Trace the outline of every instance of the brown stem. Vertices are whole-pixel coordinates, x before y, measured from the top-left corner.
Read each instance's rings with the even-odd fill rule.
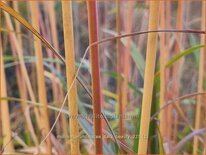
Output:
[[[96,154],[101,154],[103,153],[102,136],[102,123],[101,114],[102,98],[101,89],[100,70],[99,54],[99,50],[97,45],[93,46],[92,46],[90,50],[91,68],[92,85],[93,107],[94,126],[95,138],[95,150]],[[90,44],[94,43],[94,42],[98,41],[98,23],[96,0],[92,0],[94,1],[87,1],[88,14],[88,18],[89,36]]]

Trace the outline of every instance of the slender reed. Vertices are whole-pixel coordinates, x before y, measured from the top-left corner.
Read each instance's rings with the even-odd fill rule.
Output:
[[[54,1],[49,1],[44,3],[46,4],[44,5],[48,5],[48,13],[50,21],[51,33],[52,42],[54,47],[58,52],[59,50],[58,35],[57,31],[55,11],[54,5]],[[60,123],[63,129],[62,128],[65,137],[68,137],[68,133],[66,119],[64,114],[62,114],[60,119]],[[63,89],[61,83],[58,86],[57,84],[58,89],[57,87],[58,91],[57,89],[58,94],[57,99],[58,101],[62,101],[64,98],[64,94]],[[59,63],[57,63],[55,67],[60,74],[61,72],[61,67]],[[69,142],[67,138],[65,138],[65,144],[66,142],[65,146],[67,146],[66,144],[70,143]],[[59,104],[58,104],[59,106],[61,105]]]
[[[166,112],[166,137],[169,141],[170,140],[172,129],[172,105],[171,105],[165,110]],[[171,1],[165,1],[166,5],[166,24],[165,22],[167,29],[169,29],[171,28]],[[170,38],[171,34],[169,33],[165,35],[167,36],[165,38],[166,46],[166,50],[168,51],[165,56],[166,61],[170,59],[170,55],[171,51],[170,46],[171,39]],[[166,89],[165,99],[167,100],[172,99],[171,92],[170,94],[169,88],[171,88],[167,86]],[[170,79],[169,73],[170,71],[168,70],[166,71],[165,72],[165,80],[166,84],[169,83]]]
[[[39,25],[42,36],[43,37],[47,40],[51,42],[50,32],[46,32],[49,30],[47,29],[51,30],[50,29],[49,27],[48,29],[48,25],[44,20],[41,13],[38,14],[39,20]],[[57,102],[58,100],[57,84],[55,80],[55,75],[54,70],[51,70],[52,74],[51,83],[52,88],[52,92],[53,102]],[[51,51],[47,48],[46,47],[47,56],[49,59],[53,59],[54,58],[54,54],[50,52]],[[54,68],[54,64],[53,62],[49,62],[49,65],[53,68]]]
[[[128,88],[129,74],[131,66],[130,64],[131,60],[130,54],[131,46],[132,39],[130,37],[128,38],[127,39],[127,44],[125,49],[124,50],[124,63],[123,68],[124,78],[122,86],[122,91],[123,89],[122,96],[122,110],[120,114],[120,118],[122,123],[120,127],[122,128],[120,134],[121,137],[125,137],[125,131],[126,133],[125,126],[125,118],[122,116],[124,116],[126,112],[126,108],[129,104],[127,103],[129,102],[128,97]],[[132,29],[133,19],[131,18],[133,18],[132,14],[133,10],[133,6],[134,2],[133,1],[129,1],[126,3],[128,3],[126,7],[127,7],[126,16],[128,20],[125,24],[126,32],[127,33],[131,33]]]
[[[181,69],[182,63],[183,61],[179,62],[178,62],[173,66],[172,71],[173,84],[172,87],[173,98],[178,97],[179,95],[180,83]],[[176,28],[178,29],[182,29],[183,27],[183,13],[184,1],[178,1],[177,15],[176,24]],[[175,49],[174,51],[175,55],[179,53],[181,51],[182,47],[182,35],[183,34],[180,33],[176,34]],[[176,131],[178,126],[179,125],[174,125],[173,136],[173,141],[176,141],[177,135],[174,135],[178,132]],[[178,123],[178,114],[176,117],[177,121],[175,122]],[[176,106],[179,106],[178,102],[177,104],[176,102]]]
[[[11,141],[12,137],[11,130],[10,122],[9,109],[8,102],[6,100],[2,100],[0,101],[1,107],[0,111],[1,117],[2,134],[3,136],[3,147],[5,147],[5,150],[2,151],[7,152],[13,153],[14,149],[13,145]],[[0,72],[1,79],[0,84],[0,97],[7,97],[7,93],[6,80],[4,68],[3,56],[2,43],[1,36],[0,37],[0,67],[1,65]],[[1,35],[1,32],[0,34]]]
[[[160,107],[162,107],[164,105],[165,101],[165,84],[166,86],[165,77],[165,63],[166,65],[165,56],[166,49],[165,40],[165,34],[163,33],[161,34],[160,35]],[[159,115],[160,125],[160,132],[162,137],[164,142],[166,124],[165,115],[165,111],[164,111]],[[165,2],[163,1],[161,1],[161,12],[160,25],[161,29],[165,29]]]
[[[74,40],[73,27],[72,8],[72,1],[62,1],[62,6],[63,22],[64,34],[65,52],[66,70],[67,80],[67,84],[68,88],[72,85],[72,86],[70,93],[68,97],[68,104],[70,116],[71,116],[70,119],[69,126],[70,124],[70,134],[71,154],[79,154],[79,141],[78,137],[79,133],[78,116],[78,109],[77,96],[77,92],[76,83],[72,84],[76,74],[75,71],[75,57]]]
[[[17,82],[20,94],[20,96],[22,100],[21,105],[23,114],[25,114],[27,104],[25,101],[27,100],[27,93],[25,81],[21,80],[23,79],[23,73],[21,69],[20,65],[18,65],[16,66]],[[23,56],[23,47],[21,35],[18,35],[17,37],[20,49],[20,50],[22,53]],[[16,20],[15,19],[15,23],[16,31],[19,33],[21,33],[21,28],[20,23]],[[13,1],[13,8],[18,12],[19,12],[18,1]],[[12,46],[13,48],[12,50],[13,52],[14,57],[16,54],[15,47],[14,45]],[[29,133],[28,128],[29,130],[29,126],[26,120],[26,132]],[[25,115],[23,116],[27,117]],[[10,39],[12,40],[12,38]],[[12,41],[11,42],[12,45]]]
[[[200,49],[199,64],[198,81],[198,92],[202,92],[203,91],[203,87],[204,71],[204,57],[205,59],[204,49]],[[201,120],[200,122],[201,114],[201,109],[203,98],[202,96],[197,96],[196,108],[195,115],[195,124],[194,129],[197,130],[200,128],[200,124]],[[203,4],[206,2],[202,1],[202,24],[201,26],[203,30],[205,27],[205,17],[206,5]],[[193,146],[193,154],[196,154],[197,152],[199,143],[198,136],[196,136],[194,137]],[[205,35],[201,35],[201,43],[203,43],[204,45]]]
[[[144,89],[142,105],[142,109],[141,116],[139,142],[138,150],[138,154],[147,154],[148,136],[150,120],[151,107],[154,79],[155,64],[156,58],[157,38],[157,33],[153,33],[148,35],[147,47],[146,58],[145,74],[144,85]],[[160,1],[150,1],[149,6],[150,7],[149,12],[150,10],[149,17],[149,30],[153,30],[158,29],[159,13],[159,7]]]
[[[204,21],[205,23],[204,28],[206,31],[206,18],[205,14],[206,12],[206,3],[204,0],[203,4],[205,9],[204,16]],[[204,144],[204,151],[205,149],[204,153],[206,153],[206,133],[204,136],[204,142],[205,146]],[[206,114],[206,97],[205,99],[206,96],[204,96],[204,110]],[[204,34],[204,42],[206,46],[206,37]],[[206,52],[206,48],[204,48],[204,52]],[[205,128],[206,126],[206,122],[204,122]],[[204,67],[206,66],[204,63]],[[205,69],[206,68],[204,68],[204,69]]]
[[[46,135],[49,132],[50,128],[49,121],[49,117],[47,104],[47,98],[45,82],[44,76],[43,59],[42,49],[41,42],[35,35],[34,37],[34,41],[35,39],[34,46],[35,54],[37,61],[36,60],[37,75],[38,93],[40,103],[44,104],[42,109],[40,109],[40,118],[42,125],[42,135]],[[38,6],[38,2],[36,1],[30,1],[29,4],[30,4],[31,14],[31,18],[33,27],[38,31],[39,31],[39,27]],[[46,141],[47,153],[51,153],[52,151],[51,140],[49,135]]]
[[[123,97],[123,92],[122,86],[123,82],[122,75],[122,48],[121,43],[119,37],[116,41],[117,58],[117,75],[118,73],[117,86],[118,102],[118,112],[120,116],[123,114],[123,101],[122,103]],[[120,28],[121,22],[120,18],[121,16],[120,12],[121,6],[121,2],[120,0],[116,0],[116,30],[118,35],[120,35],[121,27]],[[124,133],[124,119],[121,117],[119,117],[119,132],[120,138]],[[122,140],[121,138],[120,140]]]
[[[102,136],[102,124],[101,113],[102,99],[101,88],[100,71],[99,52],[98,45],[94,45],[96,46],[92,46],[90,50],[91,69],[92,87],[93,107],[94,127],[95,143],[95,148],[96,154],[101,154],[103,153]],[[90,44],[94,43],[94,42],[98,41],[98,23],[96,0],[91,0],[93,1],[87,1],[88,17],[89,34],[89,38]]]

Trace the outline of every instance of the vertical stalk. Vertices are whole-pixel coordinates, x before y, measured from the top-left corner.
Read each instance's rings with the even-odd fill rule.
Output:
[[[68,88],[70,87],[75,79],[75,57],[74,40],[73,27],[72,8],[72,1],[62,1],[62,10],[63,18],[64,36],[65,50],[66,62],[66,66],[67,84]],[[77,91],[76,84],[74,84],[70,92],[68,102],[70,116],[70,123],[69,121],[70,128],[71,154],[79,154],[79,141],[78,137],[79,133],[78,116],[78,110],[77,95]]]
[[[117,75],[118,73],[117,86],[118,102],[117,101],[118,105],[118,112],[120,117],[119,118],[119,133],[120,137],[123,135],[124,131],[124,121],[122,117],[121,116],[122,112],[123,114],[123,105],[122,101],[123,99],[122,84],[123,82],[122,77],[121,73],[122,75],[122,60],[121,62],[122,58],[121,45],[120,39],[117,39],[116,41],[117,57]],[[116,0],[116,30],[118,35],[120,35],[121,28],[120,27],[120,21],[121,23],[120,16],[121,18],[120,11],[120,0]]]
[[[1,85],[2,78],[2,74],[1,70],[2,70],[3,59],[3,55],[1,54],[4,53],[0,51],[1,52],[0,55],[0,89],[1,87],[2,83]],[[3,130],[2,126],[2,122],[1,124],[2,121],[1,112],[2,107],[1,109],[1,99],[0,102],[0,137],[3,137],[2,128]],[[1,17],[2,19],[2,14],[0,14],[0,27],[2,24],[2,20]],[[1,93],[1,88],[0,91],[0,98],[2,96]],[[0,40],[1,38],[1,32],[0,34]],[[2,11],[0,8],[0,13]],[[0,48],[2,48],[1,46]]]
[[[166,85],[165,78],[165,63],[166,65],[165,58],[166,58],[165,55],[166,50],[165,45],[165,35],[166,34],[162,33],[160,35],[160,107],[162,107],[164,105],[165,101],[165,83]],[[163,139],[164,141],[165,133],[165,126],[165,111],[162,111],[159,116],[160,124],[160,132]],[[165,1],[161,1],[161,14],[160,25],[161,29],[165,29]]]
[[[182,63],[183,62],[181,62],[174,64],[174,66],[172,72],[173,78],[173,82],[174,82],[172,86],[173,86],[172,90],[173,94],[173,98],[175,98],[179,96],[180,79],[180,75],[182,74],[180,74]],[[178,1],[177,17],[176,22],[176,29],[182,29],[183,27],[183,3],[185,2],[181,1]],[[176,35],[175,50],[174,52],[176,56],[179,52],[180,52],[182,48],[181,45],[182,47],[181,41],[182,43],[182,35],[181,33],[177,33]],[[176,137],[177,138],[175,134],[173,134],[173,140],[176,141]],[[173,129],[174,133],[177,133],[177,131],[174,131],[178,129],[176,128]],[[179,109],[179,106],[178,101],[175,106],[177,106]],[[176,123],[178,123],[178,115],[176,116],[177,118],[175,119],[177,119]],[[174,125],[174,127],[178,127],[178,125]]]
[[[18,86],[20,94],[20,96],[22,100],[21,104],[22,110],[23,113],[25,114],[27,103],[26,102],[27,98],[27,94],[25,82],[21,79],[23,79],[23,75],[22,71],[20,67],[20,65],[17,65],[16,67],[17,81]],[[22,53],[23,56],[23,47],[21,35],[18,35],[17,37],[20,49],[20,50]],[[21,33],[21,28],[20,23],[16,20],[15,19],[15,23],[16,31],[19,33]],[[14,1],[13,3],[14,11],[15,9],[18,13],[19,12],[18,3],[18,1]],[[29,133],[28,131],[29,127],[28,123],[26,121],[26,132]],[[14,57],[16,53],[15,51],[15,47],[13,46],[14,48],[12,49],[13,53]],[[27,117],[25,115],[23,116]],[[11,42],[12,44],[12,41]]]
[[[205,23],[204,27],[205,31],[206,31],[206,14],[205,16],[206,12],[206,2],[204,1],[203,0],[204,10],[204,14],[203,12],[204,16],[203,19],[204,17],[204,25]],[[206,152],[206,134],[204,134],[204,155]],[[204,111],[206,114],[206,97],[205,99],[206,96],[204,95]],[[204,44],[206,45],[206,35],[204,35]],[[204,70],[206,68],[206,64],[204,60]],[[206,122],[205,120],[204,125],[206,128]],[[204,54],[206,51],[206,47],[204,49]],[[204,55],[204,59],[206,56],[206,55]]]
[[[130,57],[131,43],[132,41],[130,37],[128,38],[127,39],[127,44],[125,49],[124,60],[124,64],[123,68],[124,72],[124,78],[122,88],[123,91],[122,96],[122,113],[120,113],[120,117],[122,124],[121,128],[122,127],[120,135],[120,137],[125,137],[125,125],[124,120],[125,120],[124,116],[126,112],[126,108],[128,104],[128,85],[129,77],[130,63],[131,62]],[[126,13],[126,18],[128,19],[125,24],[126,26],[126,33],[131,33],[132,29],[133,19],[132,13],[133,9],[133,1],[128,1],[128,5],[125,7],[128,7]]]
[[[98,46],[98,44],[94,46],[92,46],[90,50],[91,68],[92,87],[93,105],[94,128],[95,136],[95,148],[96,154],[101,154],[103,153],[102,138],[102,126],[101,111],[102,101],[100,73],[99,51]],[[98,24],[96,4],[96,0],[91,0],[93,1],[87,1],[88,17],[89,35],[89,39],[91,45],[94,42],[98,41]]]
[[[204,57],[205,59],[204,49],[200,49],[199,64],[198,81],[198,92],[202,92],[203,91],[203,87],[204,71]],[[195,115],[195,125],[194,130],[196,130],[200,128],[200,119],[201,109],[203,98],[202,96],[197,96],[196,108]],[[206,10],[205,1],[202,1],[202,24],[201,26],[203,30],[205,27],[205,12]],[[199,140],[198,142],[198,136],[196,136],[194,137],[193,146],[193,154],[197,154]],[[203,43],[204,45],[205,35],[201,35],[201,43]]]
[[[47,32],[51,30],[50,29],[48,23],[44,21],[43,16],[42,18],[42,13],[39,13],[38,15],[39,19],[39,23],[40,31],[41,32],[43,37],[47,40],[51,42],[50,32]],[[55,80],[55,75],[54,70],[50,71],[52,72],[51,83],[52,89],[52,93],[53,101],[55,104],[58,100],[57,84],[57,82]],[[51,52],[50,51],[48,48],[46,48],[47,56],[49,59],[53,59],[54,58],[54,54]],[[55,63],[51,62],[48,64],[53,68],[54,68],[54,64]],[[46,8],[45,9],[46,11]],[[46,17],[47,19],[47,16]]]
[[[148,136],[149,127],[150,121],[151,107],[153,90],[154,78],[155,64],[156,58],[157,38],[157,33],[151,33],[147,35],[149,36],[148,37],[147,45],[146,60],[144,86],[143,100],[142,103],[142,111],[141,116],[139,142],[138,150],[138,154],[147,154]],[[150,6],[149,23],[149,30],[154,30],[158,29],[159,13],[159,7],[160,1],[150,1],[149,6]]]
[[[49,1],[44,4],[47,5],[48,5],[48,12],[50,21],[51,31],[52,43],[54,47],[58,52],[59,50],[58,36],[56,24],[56,19],[54,5],[54,1]],[[60,119],[61,122],[60,122],[63,129],[62,128],[65,137],[68,137],[68,133],[66,119],[64,114],[61,114]],[[57,85],[58,88],[57,93],[58,91],[57,101],[63,101],[64,97],[64,94],[63,89],[61,85]],[[57,63],[56,66],[55,66],[58,72],[61,73],[61,67],[59,63]],[[68,140],[69,139],[65,138],[65,143],[68,144]]]
[[[169,105],[167,109],[165,110],[166,112],[167,125],[166,126],[166,133],[167,139],[170,139],[171,135],[172,127],[172,105]],[[166,28],[169,29],[171,28],[171,1],[165,1],[166,5]],[[168,53],[166,53],[165,58],[166,56],[166,61],[170,59],[170,52],[171,54],[170,45],[170,34],[168,33],[167,32],[165,40],[166,44],[166,51],[167,49]],[[167,100],[172,99],[170,91],[168,91],[168,87],[167,86],[165,99]],[[167,84],[169,80],[170,81],[169,71],[166,70],[165,72],[166,76],[165,74],[166,80],[165,78],[166,82]]]
[[[50,1],[45,1],[43,2],[45,18],[43,19],[42,13],[39,12],[39,16],[40,30],[42,32],[42,36],[46,39],[51,42],[52,38],[51,37],[50,31],[51,32],[50,20],[49,16],[50,16],[47,10],[48,10],[50,6],[49,7]],[[58,100],[58,91],[57,82],[55,80],[55,74],[53,70],[52,71],[52,76],[51,80],[52,84],[51,83],[52,87],[52,93],[53,101],[55,104]],[[51,59],[55,58],[54,57],[54,54],[47,48],[46,49],[48,58]],[[54,68],[54,63],[52,62],[50,62],[51,67]],[[51,9],[53,9],[52,7]],[[47,20],[44,20],[45,19]]]
[[[40,110],[41,122],[43,126],[42,133],[42,135],[46,135],[49,131],[50,129],[49,122],[49,118],[47,104],[47,98],[45,82],[44,76],[43,59],[41,41],[35,36],[34,35],[34,40],[35,40],[34,44],[34,48],[36,57],[37,78],[38,90],[39,101],[43,104],[43,108]],[[39,31],[38,8],[38,1],[30,1],[31,17],[33,27],[38,31]],[[50,136],[46,139],[47,153],[51,153],[52,149]]]
[[[205,16],[206,10],[206,3],[205,0],[203,4],[205,9],[204,16],[204,21],[205,23],[204,28],[206,31],[206,14]],[[204,151],[205,149],[204,153],[206,153],[206,134],[203,136],[205,136],[204,139]],[[204,104],[205,108],[204,106],[205,110],[205,114],[206,112],[206,99],[205,98],[206,96],[204,96],[204,101],[205,103]],[[204,34],[204,42],[206,46],[206,38],[206,37]],[[206,47],[204,48],[204,52],[206,52]],[[206,123],[205,121],[205,125],[206,127]],[[205,65],[206,67],[206,64],[204,64]],[[205,54],[205,56],[206,56],[206,55]]]
[[[1,107],[0,111],[1,117],[2,128],[3,142],[3,147],[6,146],[4,152],[10,152],[10,153],[14,151],[14,149],[13,145],[11,141],[12,138],[11,131],[10,121],[9,110],[8,102],[6,100],[2,100],[0,101]],[[0,37],[0,67],[1,65],[0,72],[1,79],[0,84],[0,97],[7,97],[7,93],[5,73],[4,68],[3,55],[2,44],[1,35]]]

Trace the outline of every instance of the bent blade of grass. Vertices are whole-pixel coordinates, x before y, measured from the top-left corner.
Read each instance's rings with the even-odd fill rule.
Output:
[[[130,54],[137,67],[139,70],[140,74],[142,77],[143,79],[144,77],[145,62],[144,59],[138,48],[131,39],[131,47]],[[114,36],[118,34],[113,31],[105,29],[103,29],[104,32]],[[127,44],[127,39],[125,38],[121,38],[120,40],[126,48]]]
[[[17,12],[10,7],[5,3],[1,1],[0,2],[0,8],[2,9],[11,15],[16,19],[22,24],[35,35],[51,50],[60,60],[64,62],[64,58],[56,51],[48,41],[45,40],[47,39],[44,39],[36,29],[32,26]]]
[[[140,73],[140,75],[142,76],[143,80],[144,78],[145,62],[143,57],[136,45],[135,45],[133,41],[131,41],[131,48],[130,52],[131,56],[137,67]],[[121,40],[125,47],[127,44],[127,40],[124,38],[121,39]]]
[[[170,67],[174,64],[176,63],[174,62],[176,62],[180,59],[194,52],[196,52],[199,50],[197,49],[203,48],[206,46],[204,45],[198,45],[194,46],[185,50],[181,52],[175,56],[169,61],[166,63],[165,68],[169,68]],[[158,75],[159,77],[160,71],[157,71],[155,74],[156,78]]]
[[[14,45],[16,49],[17,54],[20,64],[21,71],[22,73],[27,87],[28,93],[31,99],[34,101],[36,100],[36,98],[34,94],[30,80],[28,74],[26,66],[24,62],[24,59],[23,54],[20,49],[21,49],[18,42],[16,35],[14,33],[10,33],[10,36]],[[12,23],[12,22],[8,13],[4,12],[6,23],[8,28],[12,30],[14,30]],[[38,123],[40,119],[39,116],[38,111],[35,107],[35,115],[38,121],[37,122],[38,127],[40,130],[40,123]]]

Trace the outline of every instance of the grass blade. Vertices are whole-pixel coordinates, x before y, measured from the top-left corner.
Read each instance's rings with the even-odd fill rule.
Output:
[[[62,1],[62,11],[63,17],[64,37],[65,46],[66,66],[67,82],[68,88],[69,88],[75,79],[74,80],[75,74],[75,56],[74,41],[73,28],[72,9],[72,1]],[[78,140],[79,134],[78,115],[77,93],[77,91],[76,84],[75,82],[72,86],[70,93],[68,97],[68,103],[69,111],[70,115],[71,115],[69,124],[70,130],[70,134],[71,154],[79,154],[79,138]]]
[[[152,101],[152,96],[154,80],[155,65],[156,57],[157,37],[157,33],[153,33],[148,35],[148,42],[146,56],[145,78],[144,81],[144,89],[142,105],[141,121],[140,126],[140,134],[138,150],[138,154],[147,154],[148,136],[150,120],[151,105]],[[150,5],[149,25],[149,30],[158,29],[159,9],[159,1],[150,1],[149,5]]]
[[[95,136],[95,153],[97,154],[101,154],[103,153],[102,134],[102,119],[98,116],[101,116],[102,97],[101,90],[100,70],[99,57],[99,52],[98,45],[94,45],[96,46],[92,46],[90,50],[91,66],[92,87],[93,105],[94,128]],[[96,0],[92,0],[94,1],[87,1],[88,16],[89,32],[89,36],[90,44],[94,43],[94,42],[98,41],[98,34],[97,15],[97,11]]]

